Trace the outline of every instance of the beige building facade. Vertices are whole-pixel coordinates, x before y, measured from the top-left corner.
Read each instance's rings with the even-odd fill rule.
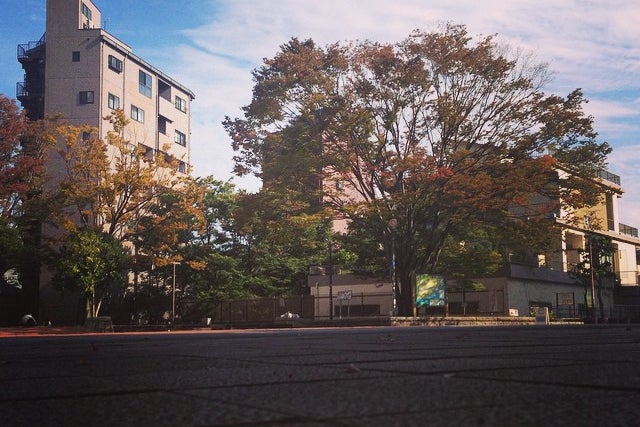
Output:
[[[17,96],[31,121],[61,114],[65,122],[77,126],[90,126],[97,129],[97,137],[106,141],[107,133],[113,129],[107,117],[115,110],[122,110],[131,123],[126,127],[124,137],[148,156],[162,154],[177,161],[178,172],[187,173],[190,167],[191,153],[191,103],[196,95],[185,86],[136,55],[130,46],[101,28],[102,17],[98,6],[90,0],[46,0],[46,33],[37,41],[19,45],[17,55],[25,73],[25,81],[17,83]],[[63,323],[81,322],[82,308],[62,297],[48,285],[45,275],[40,279],[40,317]],[[56,186],[63,174],[61,159],[52,155],[47,161],[47,187]]]
[[[110,129],[110,123],[104,118],[116,109],[122,109],[131,122],[126,136],[131,141],[143,146],[146,150],[163,151],[180,161],[180,170],[186,172],[190,163],[190,138],[191,132],[190,105],[195,97],[193,92],[133,53],[133,49],[100,27],[102,13],[91,0],[47,0],[46,33],[39,41],[18,47],[18,58],[25,69],[25,83],[18,83],[18,97],[32,119],[61,113],[65,120],[74,125],[89,125],[98,129],[98,136],[103,140]],[[44,67],[36,71],[32,63],[43,63]]]
[[[447,281],[447,302],[449,314],[469,314],[527,316],[537,307],[547,307],[560,317],[587,317],[593,303],[604,316],[618,319],[640,317],[640,305],[624,296],[630,293],[640,294],[640,240],[637,228],[621,223],[619,200],[624,193],[620,177],[603,170],[598,173],[597,182],[602,191],[599,203],[578,211],[560,210],[548,219],[560,223],[562,231],[554,239],[553,250],[525,263],[513,262],[506,266],[500,277],[482,278],[477,279],[485,288],[481,290],[463,292],[456,289],[455,282]],[[385,286],[364,283],[350,276],[343,277],[338,274],[332,277],[333,287],[330,297],[326,268],[311,268],[308,283],[310,293],[320,300],[316,309],[318,317],[328,317],[333,304],[334,317],[339,303],[339,291],[352,290],[359,296],[355,301],[371,301],[360,303],[378,308],[373,315],[387,315],[392,303],[392,292],[388,277],[379,279]],[[595,301],[591,298],[592,290],[577,281],[572,274],[577,264],[583,261],[589,240],[593,236],[611,237],[615,253],[610,261],[616,278],[602,283],[594,283]],[[325,201],[338,199],[345,203],[357,202],[362,200],[357,193],[345,183],[331,176],[323,183]],[[347,233],[348,220],[338,215],[334,222],[334,232]],[[435,311],[422,308],[417,310],[417,314],[427,314]],[[532,203],[549,203],[545,198]],[[558,169],[558,173],[561,177],[568,172]],[[525,216],[525,212],[515,212]]]

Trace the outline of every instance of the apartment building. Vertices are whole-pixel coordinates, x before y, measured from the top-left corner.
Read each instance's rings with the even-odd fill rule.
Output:
[[[91,0],[47,0],[46,32],[39,40],[18,46],[18,59],[25,72],[25,81],[17,84],[17,96],[32,120],[59,113],[71,124],[92,126],[98,129],[99,136],[104,139],[110,128],[109,122],[104,119],[113,109],[122,109],[131,120],[128,138],[148,150],[161,150],[180,161],[180,171],[186,171],[190,163],[190,105],[194,97],[193,92],[172,78],[133,53],[132,48],[101,28],[101,12]]]
[[[135,54],[130,46],[101,28],[102,17],[99,8],[90,0],[46,0],[46,31],[39,40],[18,45],[17,58],[25,72],[24,81],[17,84],[17,97],[30,119],[35,120],[59,114],[71,125],[87,125],[97,129],[98,137],[104,140],[112,127],[106,118],[114,110],[121,109],[131,121],[125,131],[125,138],[142,149],[146,155],[163,154],[178,161],[178,172],[187,172],[190,164],[191,123],[190,118],[191,103],[195,97],[192,91]],[[59,323],[77,323],[78,304],[62,297],[34,272],[34,277],[23,279],[32,283],[39,281],[39,302],[31,305],[38,306],[43,318],[55,310]],[[47,159],[47,186],[55,186],[61,178],[63,165],[57,155]]]

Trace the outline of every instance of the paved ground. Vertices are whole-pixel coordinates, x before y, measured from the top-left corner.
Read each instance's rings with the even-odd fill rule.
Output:
[[[0,341],[0,425],[5,426],[380,426],[610,426],[640,425],[640,326],[580,325],[574,326],[449,327],[394,327],[185,333],[11,336],[6,330]]]

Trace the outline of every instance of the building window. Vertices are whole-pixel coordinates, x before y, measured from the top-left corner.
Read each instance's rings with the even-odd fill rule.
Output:
[[[171,86],[165,82],[159,79],[158,80],[158,96],[170,102],[171,100]]]
[[[91,20],[92,18],[92,13],[88,6],[83,2],[82,5],[82,13],[87,19]]]
[[[166,135],[167,129],[167,122],[168,120],[164,117],[160,115],[158,117],[158,132],[162,134]]]
[[[182,146],[186,146],[186,135],[183,133],[177,130],[175,132],[174,142]]]
[[[79,94],[79,100],[80,104],[93,104],[94,102],[94,92],[92,91],[81,91]]]
[[[186,163],[185,163],[181,161],[178,166],[178,172],[182,173],[186,173],[187,170]]]
[[[120,98],[117,96],[113,94],[109,93],[108,96],[108,107],[111,109],[119,109],[120,107]]]
[[[144,123],[144,110],[133,105],[131,107],[131,117],[132,119],[141,123]]]
[[[117,58],[112,55],[109,55],[108,60],[108,64],[109,68],[119,73],[122,72],[122,64],[123,64],[121,60]]]
[[[91,136],[90,132],[83,131],[82,134],[82,140],[84,141],[88,141],[91,137]]]
[[[181,111],[186,113],[187,109],[187,104],[186,100],[178,96],[175,96],[175,108]]]
[[[72,62],[79,62],[80,60],[80,51],[73,51],[72,54]]]
[[[139,73],[139,92],[147,97],[151,98],[152,94],[152,77],[144,72],[140,70]]]

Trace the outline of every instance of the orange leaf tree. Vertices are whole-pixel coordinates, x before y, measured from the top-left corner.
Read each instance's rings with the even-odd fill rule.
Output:
[[[183,259],[179,249],[182,243],[190,240],[191,232],[201,227],[202,213],[196,208],[197,200],[204,195],[191,177],[178,171],[178,160],[167,155],[168,146],[158,151],[150,149],[129,139],[127,132],[128,120],[121,110],[116,110],[107,117],[112,127],[104,141],[98,138],[96,129],[84,126],[61,125],[57,128],[59,140],[54,156],[63,171],[61,180],[50,187],[62,208],[56,222],[72,233],[82,227],[102,231],[131,248],[134,277],[134,295],[141,269],[150,269],[155,265],[167,265]]]
[[[362,222],[389,247],[393,236],[400,285],[399,314],[411,315],[414,277],[417,271],[433,272],[447,237],[466,224],[488,222],[509,227],[531,227],[532,222],[538,223],[537,230],[548,229],[546,217],[566,202],[577,206],[593,203],[597,193],[588,178],[604,165],[610,146],[596,142],[591,119],[581,110],[585,101],[579,89],[566,96],[546,95],[542,90],[548,79],[547,68],[528,57],[497,44],[493,35],[473,40],[464,26],[448,25],[439,32],[416,31],[399,43],[387,44],[369,42],[337,44],[322,49],[310,40],[302,42],[294,38],[254,73],[253,97],[242,118],[226,118],[225,125],[237,152],[236,169],[238,173],[254,173],[264,179],[266,188],[274,184],[291,189],[317,186],[325,202],[357,224]],[[557,175],[556,168],[569,166],[578,179]],[[327,183],[344,182],[338,191]],[[575,194],[578,187],[582,197],[561,197]]]

